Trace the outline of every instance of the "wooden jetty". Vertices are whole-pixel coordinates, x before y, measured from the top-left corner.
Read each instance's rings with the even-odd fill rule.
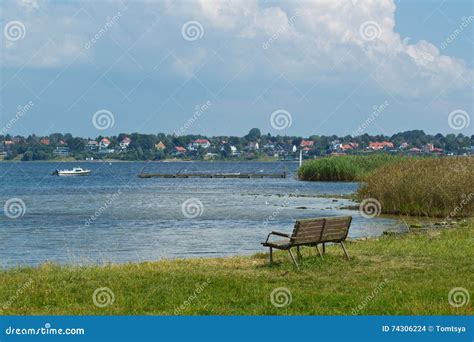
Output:
[[[287,172],[279,173],[176,173],[172,174],[160,173],[144,173],[142,172],[138,174],[138,178],[230,178],[239,179],[262,178],[287,178]]]

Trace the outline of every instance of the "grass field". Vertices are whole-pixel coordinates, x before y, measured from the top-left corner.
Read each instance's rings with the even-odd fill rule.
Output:
[[[461,287],[472,293],[474,281],[474,247],[474,219],[450,228],[431,229],[402,235],[386,235],[378,239],[348,242],[347,247],[353,259],[346,262],[339,246],[328,247],[324,261],[317,257],[313,249],[304,249],[301,271],[295,271],[285,254],[276,254],[277,264],[271,267],[266,265],[266,255],[260,254],[250,257],[164,261],[135,264],[78,267],[47,264],[37,268],[18,268],[0,272],[0,308],[5,315],[39,314],[120,315],[152,314],[167,315],[182,314],[201,315],[288,315],[361,314],[430,315],[438,314],[455,315],[473,314],[472,303],[456,308],[448,303],[448,294],[452,288]],[[270,294],[277,288],[285,288],[291,293],[292,301],[282,308],[271,305]],[[95,297],[98,304],[110,304],[103,307],[95,306],[93,299],[94,291],[105,286],[110,289],[109,295]],[[276,296],[276,303],[288,303],[287,296]]]
[[[307,161],[298,169],[298,179],[308,181],[362,181],[367,174],[381,166],[396,161],[408,159],[409,157],[379,153],[365,155],[355,155],[333,156]]]

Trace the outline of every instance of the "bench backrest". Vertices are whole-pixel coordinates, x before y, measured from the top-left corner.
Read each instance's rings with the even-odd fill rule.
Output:
[[[325,242],[339,242],[345,240],[347,236],[352,218],[351,216],[341,216],[339,217],[328,217],[297,220],[295,224],[293,232],[291,236],[291,243],[294,245],[313,244]]]

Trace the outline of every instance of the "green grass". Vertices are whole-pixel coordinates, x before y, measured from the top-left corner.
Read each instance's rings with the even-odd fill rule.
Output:
[[[358,314],[431,315],[437,314],[456,315],[473,314],[472,304],[456,308],[448,304],[448,293],[452,288],[462,287],[473,293],[474,276],[472,243],[474,235],[474,219],[452,228],[431,229],[427,231],[394,236],[390,235],[373,240],[348,242],[347,247],[353,259],[349,262],[344,260],[340,246],[329,246],[324,261],[317,257],[313,249],[305,248],[300,272],[294,269],[285,254],[276,254],[277,264],[271,267],[266,265],[266,255],[260,254],[250,257],[161,261],[135,264],[77,267],[46,264],[36,268],[18,268],[0,272],[0,307],[5,315],[24,314],[110,315],[145,314],[174,315],[176,309],[188,300],[179,313],[195,315],[314,315],[335,314],[350,315],[358,305],[365,304]],[[270,303],[270,293],[277,287],[286,287],[292,293],[292,303],[279,309]],[[114,294],[114,303],[102,309],[94,305],[92,298],[95,289],[108,286]],[[377,292],[370,301],[365,299]]]
[[[359,199],[372,198],[380,201],[382,212],[392,214],[415,215],[451,218],[461,216],[474,216],[474,157],[446,157],[444,158],[421,158],[398,160],[378,168],[364,178],[364,184],[358,191]]]
[[[357,155],[331,156],[305,162],[298,170],[298,179],[308,181],[360,181],[370,172],[383,165],[396,161],[407,159],[408,157],[396,155],[392,155],[381,153],[375,153],[367,155]]]

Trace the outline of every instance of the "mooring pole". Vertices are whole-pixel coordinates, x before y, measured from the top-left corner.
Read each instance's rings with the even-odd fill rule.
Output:
[[[301,168],[302,164],[302,150],[300,150],[299,159],[299,165]]]

